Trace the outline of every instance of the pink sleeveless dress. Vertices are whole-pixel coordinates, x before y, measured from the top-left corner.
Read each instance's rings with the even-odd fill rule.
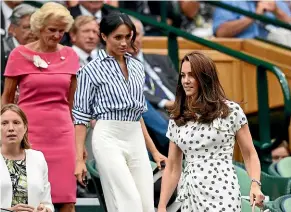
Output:
[[[75,143],[74,130],[69,103],[69,94],[72,75],[76,75],[79,68],[79,59],[75,52],[69,47],[65,47],[56,52],[50,53],[43,53],[35,52],[23,46],[19,46],[11,52],[5,72],[5,76],[10,77],[17,77],[19,81],[19,95],[18,104],[28,117],[28,130],[29,140],[33,149],[42,151],[48,164],[48,170],[49,180],[51,184],[52,203],[74,203],[76,200],[76,180],[74,175],[75,163]],[[38,55],[49,64],[47,68],[37,68],[33,63],[32,59],[34,55]]]

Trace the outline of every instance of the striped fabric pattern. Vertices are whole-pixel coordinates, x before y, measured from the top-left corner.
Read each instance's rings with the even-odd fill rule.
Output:
[[[79,70],[77,74],[77,87],[74,98],[74,106],[72,111],[74,119],[74,124],[81,124],[88,125],[91,119],[129,121],[138,121],[143,113],[147,110],[145,99],[143,93],[145,77],[144,68],[141,62],[127,53],[125,55],[126,63],[128,71],[128,80],[126,80],[118,63],[115,58],[109,55],[103,50],[99,50],[98,57]]]

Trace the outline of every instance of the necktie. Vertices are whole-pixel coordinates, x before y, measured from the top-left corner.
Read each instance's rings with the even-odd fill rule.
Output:
[[[167,95],[166,94],[156,82],[157,81],[153,80],[147,72],[146,70],[145,73],[145,83],[146,85],[149,89],[152,94],[159,97],[163,99],[169,99]],[[149,64],[146,63],[145,65],[145,69],[148,68],[149,68]]]
[[[92,59],[93,58],[89,55],[87,58],[87,62],[90,62]]]

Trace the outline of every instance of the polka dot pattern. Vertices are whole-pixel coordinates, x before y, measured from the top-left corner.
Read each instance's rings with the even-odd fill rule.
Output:
[[[184,153],[187,164],[183,172],[182,179],[182,184],[179,190],[179,194],[177,200],[182,202],[182,212],[221,211],[231,212],[236,211],[241,211],[241,200],[238,181],[236,175],[232,162],[233,151],[235,140],[235,136],[238,131],[243,125],[247,124],[247,120],[243,111],[239,105],[230,101],[226,101],[231,111],[228,117],[224,119],[219,118],[215,120],[210,124],[203,124],[195,122],[188,122],[185,126],[178,127],[173,120],[170,120],[167,133],[167,137],[179,147]]]

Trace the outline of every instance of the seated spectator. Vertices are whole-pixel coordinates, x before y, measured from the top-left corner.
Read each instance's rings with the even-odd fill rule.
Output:
[[[78,2],[80,3],[73,7],[70,7],[68,8],[70,12],[74,19],[78,16],[82,15],[86,15],[93,16],[95,17],[97,21],[100,21],[104,15],[105,16],[110,12],[105,8],[103,6],[103,0],[96,0],[94,1],[80,1]]]
[[[96,21],[96,18],[92,16],[78,16],[75,20],[73,25],[70,31],[70,37],[73,45],[72,47],[79,57],[80,66],[86,65],[89,62],[93,59],[97,57],[97,47],[100,42],[99,35],[98,37],[99,31],[99,27]]]
[[[186,1],[176,0],[174,1],[165,1],[165,5],[167,12],[167,21],[166,19],[167,24],[178,28],[182,28],[184,30],[187,25],[188,28],[188,23],[192,21],[194,17],[199,11],[199,1]],[[150,17],[158,21],[161,21],[161,1],[119,1],[119,7],[135,11],[142,14]],[[157,36],[164,35],[163,31],[150,25],[145,24],[144,29],[146,36]]]
[[[257,36],[264,38],[266,38],[268,34],[268,30],[266,28],[266,24],[262,22],[256,21],[253,19],[240,14],[225,10],[221,8],[217,7],[214,13],[213,18],[213,28],[214,34],[218,37],[226,37],[249,38],[253,38]],[[264,1],[224,1],[223,2],[232,6],[252,12],[260,15],[264,15],[270,18],[276,18],[282,21],[289,22],[290,20],[291,14],[290,10],[285,2],[281,1]]]
[[[1,71],[2,75],[3,75],[10,52],[15,48],[20,45],[24,45],[34,41],[36,41],[37,38],[35,34],[31,32],[30,25],[30,17],[36,10],[36,8],[31,6],[27,4],[21,4],[14,8],[11,16],[9,19],[11,23],[8,29],[9,33],[8,37],[3,37],[1,42],[3,42],[1,46],[2,57],[4,57],[2,61],[0,62],[4,65],[1,66]],[[3,80],[2,88],[2,90],[4,85],[4,81]]]
[[[140,21],[134,18],[131,18],[133,22],[136,27],[137,37],[136,35],[135,45],[138,51],[134,52],[132,48],[128,51],[141,61],[144,65],[146,77],[145,89],[144,93],[147,101],[148,111],[142,114],[147,128],[157,148],[162,154],[167,155],[168,151],[169,139],[164,135],[167,130],[169,117],[167,111],[167,109],[171,107],[174,102],[174,94],[178,78],[178,74],[175,69],[169,57],[167,56],[155,54],[144,54],[142,51],[142,40],[144,33],[143,25]]]
[[[136,47],[139,51],[135,52],[131,49],[130,52],[132,54],[144,64],[145,72],[146,76],[145,83],[145,97],[154,108],[159,111],[164,118],[168,120],[169,118],[167,111],[174,103],[175,95],[174,95],[176,88],[178,77],[178,73],[175,69],[169,57],[167,56],[155,54],[144,54],[142,51],[142,40],[144,33],[143,26],[141,22],[133,18],[132,17],[133,22],[136,26],[137,36],[135,42]]]
[[[278,147],[273,150],[272,151],[272,160],[273,162],[277,162],[282,159],[291,155],[290,152],[288,144],[286,141],[283,141]]]
[[[23,111],[17,106],[13,104],[7,104],[1,108],[1,139],[2,143],[0,157],[0,194],[1,192],[0,199],[1,207],[12,211],[39,212],[53,212],[54,208],[52,204],[50,188],[50,184],[48,180],[48,169],[46,161],[42,152],[34,150],[32,150],[28,140],[28,123],[27,118]]]
[[[0,2],[1,6],[1,35],[9,36],[8,35],[8,29],[10,25],[10,21],[9,19],[12,13],[14,8],[20,4],[21,4],[23,0],[5,0]]]
[[[30,18],[32,14],[36,11],[36,8],[31,6],[27,4],[21,4],[16,7],[13,10],[12,14],[10,18],[11,23],[8,29],[9,33],[8,37],[4,39],[3,47],[6,55],[7,55],[16,47],[20,45],[24,45],[31,42],[35,41],[37,38],[35,34],[31,32],[30,25]]]

